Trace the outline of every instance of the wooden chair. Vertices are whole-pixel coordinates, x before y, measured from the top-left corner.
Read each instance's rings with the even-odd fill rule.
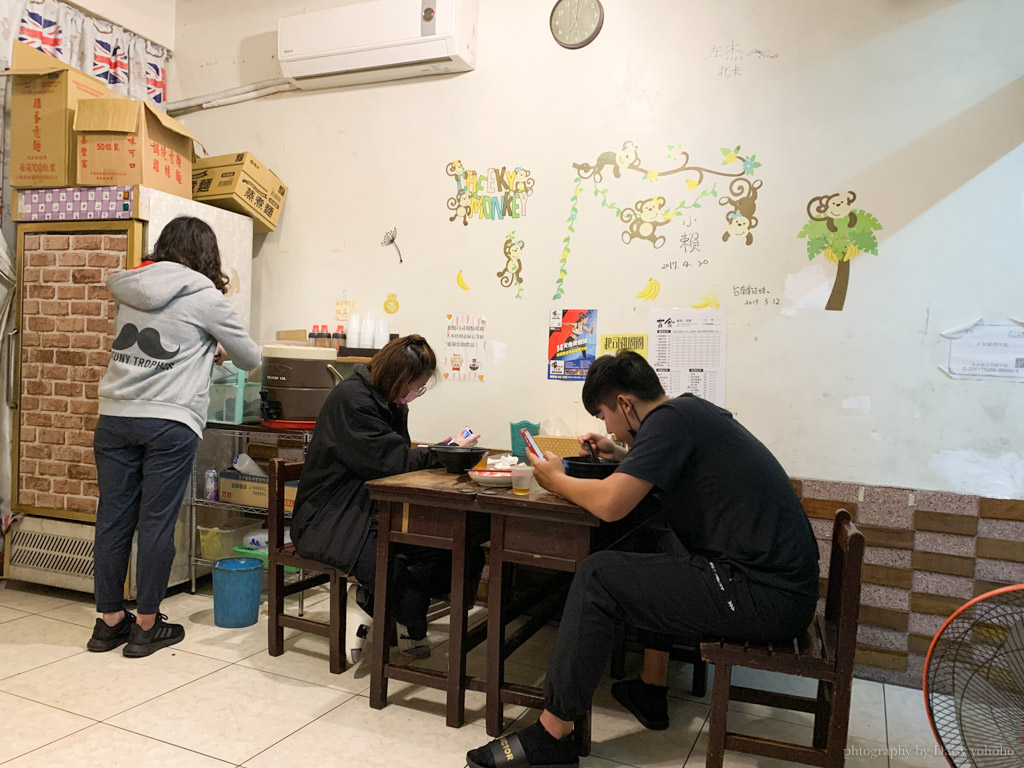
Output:
[[[340,569],[297,555],[293,544],[284,545],[285,516],[284,511],[285,483],[299,480],[304,463],[273,459],[270,465],[268,488],[268,534],[269,603],[268,652],[273,657],[284,653],[284,628],[288,627],[329,638],[330,673],[341,674],[346,668],[344,646],[347,574]],[[330,582],[330,623],[285,614],[285,598],[290,595]],[[301,577],[298,581],[284,585],[285,567],[299,568]]]
[[[759,645],[721,640],[700,643],[703,658],[715,666],[706,764],[706,768],[722,768],[725,749],[827,768],[842,768],[847,739],[861,584],[864,537],[852,522],[848,510],[839,509],[835,519],[824,617],[818,614],[802,636],[784,645]],[[729,699],[738,701],[814,713],[813,745],[807,746],[728,732],[726,728]],[[817,698],[764,691],[730,685],[733,666],[739,666],[818,679]]]

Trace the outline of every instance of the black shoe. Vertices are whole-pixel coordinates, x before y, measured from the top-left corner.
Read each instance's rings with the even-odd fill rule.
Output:
[[[666,730],[669,726],[669,721],[667,701],[667,687],[646,684],[638,678],[614,683],[610,688],[614,698],[636,717],[639,722],[647,728],[653,730]]]
[[[154,624],[149,631],[144,631],[137,623],[132,625],[128,642],[123,651],[125,657],[136,658],[145,657],[162,648],[181,642],[186,635],[183,626],[179,624],[170,624],[166,622],[167,617],[163,614],[158,614]]]
[[[126,610],[123,619],[111,628],[102,618],[97,617],[92,636],[87,644],[87,649],[92,652],[106,652],[114,649],[128,642],[131,628],[135,626],[136,616]]]

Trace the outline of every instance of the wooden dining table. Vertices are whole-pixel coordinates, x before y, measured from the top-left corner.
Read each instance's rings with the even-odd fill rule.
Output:
[[[449,549],[452,554],[452,569],[448,671],[429,670],[391,662],[389,642],[372,643],[370,706],[379,710],[386,705],[389,678],[446,691],[446,724],[456,728],[464,722],[466,690],[483,691],[486,696],[486,733],[498,737],[504,729],[503,704],[544,708],[543,692],[540,688],[505,683],[504,660],[551,617],[535,610],[533,618],[506,638],[506,628],[513,618],[537,606],[544,595],[508,600],[508,566],[519,564],[571,575],[590,553],[619,544],[642,528],[653,517],[653,509],[644,506],[617,523],[603,523],[582,508],[535,485],[527,496],[514,494],[511,489],[482,487],[465,475],[447,474],[442,468],[408,473],[367,482],[370,495],[377,503],[378,546],[374,606],[375,622],[385,637],[393,631],[390,594],[398,546],[406,544]],[[471,531],[481,529],[480,515],[489,516],[490,547],[487,621],[469,632],[466,616],[472,600],[467,593],[467,557]],[[483,680],[466,675],[466,654],[479,643],[486,642],[486,676]],[[576,744],[582,755],[590,753],[590,714],[576,722]]]

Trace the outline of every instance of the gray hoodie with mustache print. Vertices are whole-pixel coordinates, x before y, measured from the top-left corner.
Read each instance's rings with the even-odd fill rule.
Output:
[[[110,362],[98,389],[100,415],[166,419],[186,424],[200,436],[206,423],[211,375],[218,343],[224,348],[232,362],[240,369],[251,370],[260,363],[261,350],[243,328],[234,309],[209,278],[181,264],[161,261],[113,275],[106,282],[114,297],[117,315]]]

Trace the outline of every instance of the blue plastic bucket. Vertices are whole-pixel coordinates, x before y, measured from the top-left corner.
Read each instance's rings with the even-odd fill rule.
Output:
[[[256,558],[243,557],[221,559],[213,564],[214,622],[216,626],[226,628],[240,628],[254,625],[258,620],[263,573],[263,562]]]

